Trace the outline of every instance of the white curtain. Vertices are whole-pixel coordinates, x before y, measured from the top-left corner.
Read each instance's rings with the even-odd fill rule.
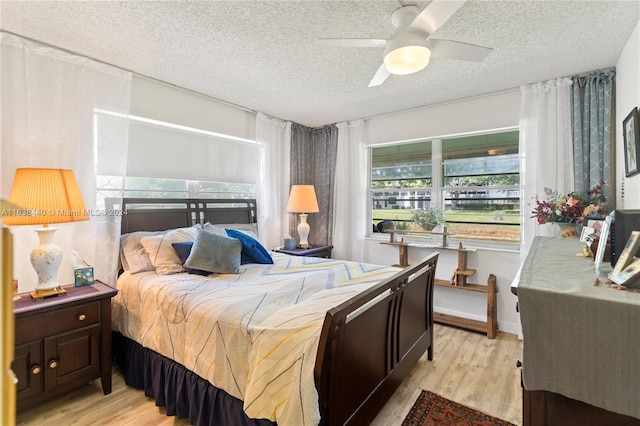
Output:
[[[559,232],[552,224],[538,225],[535,219],[531,218],[536,195],[544,199],[544,188],[550,188],[562,194],[566,194],[574,190],[574,170],[571,123],[571,80],[566,77],[521,87],[520,143],[521,163],[521,198],[522,202],[521,213],[521,259],[526,256],[534,236],[539,235],[553,236]]]
[[[107,169],[110,174],[125,173],[126,161],[131,73],[50,47],[45,46],[2,32],[1,57],[1,118],[1,195],[5,198],[9,196],[15,169],[21,167],[66,168],[75,172],[86,206],[92,213],[89,221],[57,225],[55,242],[63,248],[63,261],[58,274],[59,283],[73,284],[73,263],[70,251],[75,250],[82,258],[95,267],[95,276],[106,283],[115,284],[119,235],[119,218],[104,210],[104,201],[96,185],[97,175]],[[14,236],[15,277],[19,282],[19,291],[32,291],[38,278],[30,265],[29,253],[38,243],[38,238],[31,228],[18,226],[11,229]]]
[[[357,261],[364,261],[364,239],[369,229],[367,217],[367,180],[366,151],[364,143],[364,123],[362,119],[350,122],[342,122],[337,124],[338,130],[338,140],[335,179],[336,185],[334,193],[334,209],[333,258]]]
[[[256,192],[259,239],[267,249],[272,249],[283,245],[283,241],[288,229],[288,217],[286,209],[289,195],[290,173],[291,122],[287,122],[266,116],[258,112],[256,123],[256,140],[261,145],[260,168]]]

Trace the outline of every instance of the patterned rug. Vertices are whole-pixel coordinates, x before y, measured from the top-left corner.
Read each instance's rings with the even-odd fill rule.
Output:
[[[453,425],[480,426],[514,426],[513,424],[494,417],[454,402],[431,392],[423,390],[403,422],[403,426]]]

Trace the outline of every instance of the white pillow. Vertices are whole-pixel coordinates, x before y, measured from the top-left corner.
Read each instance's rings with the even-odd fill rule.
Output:
[[[181,228],[170,231],[164,234],[151,236],[144,236],[140,238],[140,242],[149,258],[150,262],[157,273],[165,275],[182,272],[183,270],[182,262],[171,244],[178,242],[194,241],[200,225],[188,228]]]
[[[140,242],[140,238],[164,234],[168,231],[149,232],[147,231],[138,231],[122,235],[120,241],[121,239],[120,261],[123,269],[132,273],[137,273],[147,271],[152,271],[155,269],[149,258],[149,257],[144,248]]]

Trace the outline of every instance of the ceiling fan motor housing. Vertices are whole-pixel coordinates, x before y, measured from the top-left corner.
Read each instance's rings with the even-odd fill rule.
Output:
[[[393,12],[391,19],[392,25],[398,28],[403,28],[409,26],[413,22],[420,12],[420,9],[416,6],[405,6]]]

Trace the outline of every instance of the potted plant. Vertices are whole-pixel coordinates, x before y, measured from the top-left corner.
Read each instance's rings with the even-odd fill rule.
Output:
[[[426,231],[430,231],[438,225],[445,222],[444,212],[442,210],[435,208],[429,208],[427,209],[413,210],[412,221]]]

